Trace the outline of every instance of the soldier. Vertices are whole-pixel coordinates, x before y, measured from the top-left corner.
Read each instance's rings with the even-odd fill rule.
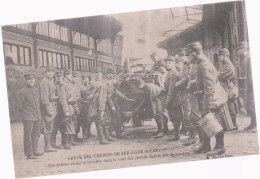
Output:
[[[96,78],[89,86],[84,92],[86,96],[87,96],[86,101],[89,105],[88,106],[87,120],[89,120],[89,124],[91,124],[93,120],[95,122],[99,140],[101,145],[102,144],[110,144],[105,138],[104,133],[103,126],[108,123],[108,121],[107,117],[104,113],[104,111],[103,107],[105,106],[106,98],[106,92],[104,91],[100,91],[101,87],[103,84],[103,76],[101,68],[97,68],[93,70],[96,75]]]
[[[116,98],[120,98],[125,101],[133,102],[135,101],[131,99],[126,96],[119,91],[116,86],[120,85],[122,81],[122,79],[118,77],[120,76],[115,76],[115,72],[114,68],[110,67],[107,72],[106,79],[108,80],[107,87],[106,92],[107,90],[107,107],[104,109],[107,111],[109,119],[110,119],[110,123],[108,127],[110,127],[109,129],[110,129],[109,133],[112,137],[112,129],[110,128],[113,127],[116,132],[116,137],[118,138],[122,138],[121,133],[122,119],[120,118],[124,117],[123,113],[120,112],[120,108],[117,103],[118,99]]]
[[[176,66],[176,64],[178,64],[180,60],[179,57],[177,58],[171,58],[166,61],[168,73],[168,81],[166,86],[168,86],[166,89],[166,94],[165,107],[168,111],[170,119],[170,120],[173,124],[174,128],[174,134],[166,141],[175,141],[180,139],[180,129],[182,117],[183,117],[181,104],[180,99],[178,92],[178,90],[175,85],[180,79],[180,75],[176,67],[179,67],[178,65]]]
[[[40,83],[40,88],[42,107],[42,116],[44,123],[44,136],[45,146],[44,151],[47,152],[54,152],[58,151],[54,149],[51,146],[51,135],[53,128],[53,119],[56,117],[57,113],[57,105],[58,97],[56,93],[56,88],[55,84],[54,79],[55,70],[53,68],[49,67],[46,70],[45,76],[41,82]]]
[[[216,145],[212,151],[209,150],[211,149],[210,143],[210,139],[205,134],[203,139],[202,144],[192,150],[196,153],[200,153],[209,151],[211,152],[206,153],[209,155],[217,155],[225,153],[224,142],[224,131],[229,129],[227,125],[226,119],[224,116],[224,105],[228,99],[224,97],[227,95],[224,89],[220,85],[217,78],[217,72],[215,68],[211,62],[207,58],[203,53],[201,44],[198,42],[196,42],[188,45],[188,55],[190,59],[191,57],[192,62],[197,63],[197,75],[196,84],[198,91],[202,91],[202,117],[206,115],[211,111],[215,113],[216,118],[224,129],[215,135],[216,139]]]
[[[175,86],[179,89],[180,93],[181,102],[183,110],[183,125],[184,133],[186,133],[185,131],[189,132],[189,136],[185,141],[184,139],[183,145],[186,146],[193,144],[197,142],[196,135],[196,130],[195,128],[191,126],[190,119],[191,110],[190,105],[189,94],[186,90],[186,88],[190,79],[190,77],[192,70],[192,63],[188,60],[186,52],[186,49],[180,49],[178,54],[184,65],[181,75],[181,77],[180,81],[177,82]],[[180,133],[182,133],[181,130]]]
[[[62,119],[64,134],[64,148],[67,149],[71,149],[70,146],[72,141],[72,137],[75,135],[75,121],[77,117],[77,113],[79,113],[79,110],[76,103],[77,101],[76,96],[77,98],[76,94],[74,90],[74,86],[72,83],[72,71],[70,70],[65,70],[64,73],[64,81],[63,85],[60,86],[59,93],[59,100],[61,105],[62,111]]]
[[[39,156],[43,155],[43,153],[39,152],[38,147],[38,143],[40,135],[40,123],[42,119],[41,115],[40,106],[40,93],[39,89],[35,86],[35,74],[31,74],[27,73],[29,74],[24,75],[25,79],[25,82],[26,86],[18,92],[19,101],[21,112],[22,112],[21,117],[23,118],[24,134],[24,152],[28,159],[36,159],[38,155]]]
[[[63,115],[62,108],[60,103],[58,99],[57,108],[57,114],[53,121],[53,130],[51,136],[51,145],[52,147],[57,149],[61,149],[61,146],[56,144],[56,138],[58,131],[59,130],[61,134],[62,142],[62,146],[66,145],[65,144],[64,137],[64,133],[62,121]],[[59,97],[60,89],[60,88],[63,84],[63,71],[61,70],[58,71],[57,70],[55,75],[56,79],[56,93]]]
[[[229,58],[230,56],[228,49],[224,48],[219,51],[218,58],[222,64],[222,68],[220,70],[218,77],[219,80],[222,84],[222,86],[227,88],[229,89],[233,88],[232,89],[236,86],[238,86],[238,82],[236,78],[236,73],[234,65],[232,63]],[[238,128],[236,120],[237,113],[239,112],[239,108],[237,102],[237,96],[231,97],[233,96],[229,96],[229,100],[228,98],[227,104],[232,120],[234,127],[233,131],[234,130],[238,130]]]
[[[75,131],[76,133],[72,139],[72,145],[78,145],[81,140],[78,137],[79,131],[80,133],[80,128],[82,124],[82,121],[80,117],[81,117],[80,113],[81,109],[81,91],[80,87],[77,82],[78,81],[78,77],[76,72],[73,72],[72,83],[74,87],[74,91],[76,96],[76,102],[75,107],[79,108],[77,113],[76,112],[77,118],[75,118]]]
[[[135,81],[137,87],[144,90],[144,100],[140,102],[140,103],[135,109],[133,112],[133,114],[135,114],[139,111],[146,105],[147,105],[152,109],[147,109],[152,111],[152,113],[157,125],[158,131],[155,137],[156,139],[164,136],[164,129],[168,127],[164,126],[165,123],[164,120],[168,120],[166,116],[162,113],[164,113],[164,108],[162,102],[160,98],[160,94],[162,90],[160,87],[152,83],[145,83],[142,79],[138,78]]]
[[[80,87],[81,96],[82,100],[81,107],[80,116],[82,124],[83,140],[84,141],[89,139],[95,137],[95,136],[91,134],[90,130],[92,122],[87,118],[88,113],[88,105],[87,98],[89,94],[88,88],[90,84],[91,78],[90,76],[82,75],[82,85]]]
[[[256,120],[255,105],[254,99],[253,82],[252,75],[251,62],[250,55],[247,53],[249,52],[244,52],[243,55],[246,60],[247,66],[246,73],[247,71],[246,78],[247,76],[245,86],[244,88],[246,89],[244,93],[243,94],[244,98],[247,102],[245,107],[246,107],[248,115],[249,115],[251,119],[250,124],[250,125],[243,129],[246,131],[257,132],[257,124]]]

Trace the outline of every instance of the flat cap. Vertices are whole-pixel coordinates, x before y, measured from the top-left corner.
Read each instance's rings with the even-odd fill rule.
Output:
[[[178,55],[183,56],[187,56],[187,52],[186,54],[187,48],[183,48],[178,50]]]
[[[61,70],[57,70],[59,71],[56,71],[55,75],[58,77],[61,77],[63,75],[63,71]]]
[[[140,78],[138,77],[134,79],[136,85],[138,85],[144,83],[144,81]]]
[[[93,73],[97,73],[102,72],[102,69],[100,68],[94,68]]]
[[[90,80],[91,80],[91,76],[85,75],[83,75],[81,76],[82,80],[88,78]]]
[[[107,74],[116,74],[116,70],[112,67],[109,67],[107,70]]]
[[[77,75],[78,77],[77,72],[73,72],[73,77],[77,77]]]
[[[195,52],[202,51],[202,49],[203,51],[202,46],[200,42],[196,42],[194,43],[188,44],[187,47],[187,51],[190,52]]]
[[[172,56],[168,56],[165,60],[165,62],[170,61],[175,61],[175,58]]]
[[[54,71],[56,70],[52,67],[47,67],[46,70],[46,72],[50,71]]]
[[[67,70],[64,70],[64,74],[69,74],[73,73],[73,71],[69,69],[65,69]]]
[[[227,48],[223,48],[219,51],[219,55],[231,56],[230,55],[230,53],[228,49]]]
[[[24,76],[25,79],[29,79],[37,77],[36,76],[36,75],[32,73],[26,73]]]

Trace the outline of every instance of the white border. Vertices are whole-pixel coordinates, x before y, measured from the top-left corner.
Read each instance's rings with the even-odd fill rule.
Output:
[[[184,0],[163,0],[157,1],[125,0],[81,0],[65,1],[43,0],[39,1],[31,0],[2,0],[0,7],[0,25],[14,24],[37,21],[77,17],[93,15],[108,14],[144,10],[164,8],[196,4],[201,4],[217,2],[224,2],[219,0]],[[259,154],[254,156],[236,157],[232,158],[211,160],[207,161],[187,162],[140,167],[100,171],[55,176],[41,177],[42,178],[96,178],[111,178],[115,179],[138,178],[197,178],[204,179],[215,178],[219,179],[228,178],[232,179],[249,178],[260,178],[259,170],[260,158]],[[0,43],[0,89],[1,113],[0,118],[1,155],[0,160],[1,178],[14,178],[13,160],[8,108],[5,74],[4,68],[3,51],[2,43]],[[257,110],[260,103],[260,82],[258,78],[260,71],[258,68],[260,65],[259,46],[260,39],[259,36],[259,8],[256,0],[246,0],[247,14],[251,54],[255,93],[256,105]],[[259,112],[257,112],[258,123],[260,126],[259,117]],[[0,34],[0,42],[2,42],[2,38]]]

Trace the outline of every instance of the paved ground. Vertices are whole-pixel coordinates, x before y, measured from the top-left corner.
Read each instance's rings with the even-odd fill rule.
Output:
[[[35,160],[27,160],[23,152],[23,129],[21,123],[12,123],[11,125],[16,177],[23,177],[45,175],[65,173],[89,171],[92,170],[108,169],[121,167],[125,167],[177,162],[187,161],[202,160],[208,159],[206,155],[198,154],[191,154],[191,147],[185,147],[181,145],[182,140],[186,138],[186,136],[182,136],[180,141],[174,142],[166,142],[168,136],[155,140],[152,134],[156,132],[155,121],[146,121],[143,127],[139,127],[135,128],[131,127],[126,127],[125,131],[129,139],[125,140],[119,140],[109,145],[99,145],[99,144],[96,138],[88,142],[78,146],[74,146],[71,150],[66,150],[62,149],[54,153],[47,153]],[[226,133],[225,140],[226,154],[217,158],[226,157],[241,156],[259,153],[257,133],[251,133],[243,131],[243,128],[247,126],[250,120],[249,118],[240,116],[238,119],[239,130]],[[43,136],[40,137],[40,148],[43,149]],[[215,140],[213,137],[211,141],[211,146],[214,148]],[[95,134],[95,127],[93,126],[93,134]]]

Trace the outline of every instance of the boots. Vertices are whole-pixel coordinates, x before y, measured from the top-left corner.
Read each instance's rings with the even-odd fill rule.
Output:
[[[162,123],[157,121],[158,132],[154,138],[156,139],[160,138],[164,136],[163,128],[162,127]]]
[[[40,156],[44,154],[44,153],[39,151],[38,146],[38,142],[39,138],[38,137],[34,137],[35,138],[32,138],[33,151],[33,155],[36,156]]]
[[[110,144],[107,140],[106,142],[103,132],[103,127],[99,126],[101,127],[97,127],[98,139],[99,137],[100,144]]]
[[[61,149],[61,146],[57,145],[56,142],[56,134],[51,134],[50,142],[52,147],[56,149]]]
[[[57,152],[57,150],[53,149],[50,144],[50,138],[51,134],[49,133],[47,134],[45,134],[44,137],[45,145],[44,152],[48,153],[49,152]]]
[[[180,125],[175,125],[174,128],[174,132],[173,136],[167,139],[167,141],[176,141],[180,139]]]
[[[117,140],[115,139],[114,138],[110,136],[109,128],[107,127],[102,128],[104,129],[104,133],[105,137],[108,141],[111,141],[112,142]]]
[[[184,122],[182,122],[182,127],[180,131],[180,134],[187,136],[189,135],[188,132],[189,132],[187,128],[184,126]]]
[[[213,150],[207,153],[207,155],[211,156],[216,155],[220,155],[225,153],[224,142],[224,131],[219,132],[218,134],[216,134],[215,138],[216,136],[216,144]]]
[[[189,127],[189,135],[188,139],[185,140],[182,145],[184,146],[188,146],[196,143],[197,142],[196,133],[196,129],[192,127]]]
[[[232,130],[238,130],[238,127],[236,121],[236,116],[231,118],[233,119],[232,120],[234,127]]]
[[[65,139],[64,149],[68,149],[67,150],[71,149],[70,146],[70,135],[68,134],[64,134],[64,141]]]
[[[200,143],[193,148],[192,150],[194,154],[203,153],[209,152],[211,149],[210,142],[210,138],[209,138],[203,134],[201,132],[201,139],[202,139],[201,143]]]

